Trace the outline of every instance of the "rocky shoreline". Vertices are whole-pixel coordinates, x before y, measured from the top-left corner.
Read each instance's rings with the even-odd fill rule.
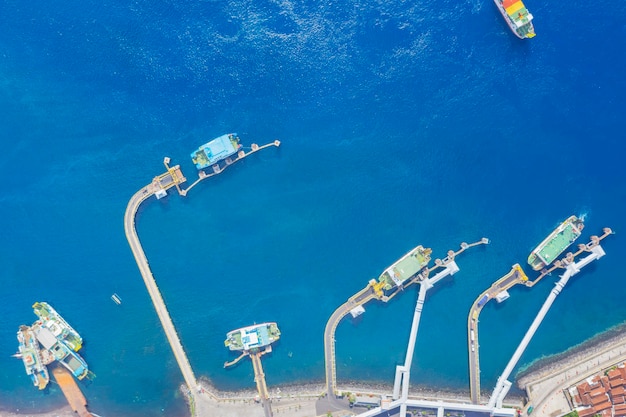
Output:
[[[530,382],[535,381],[562,368],[566,368],[584,360],[595,352],[605,350],[618,345],[626,345],[626,321],[603,332],[599,333],[587,340],[560,353],[540,358],[532,362],[517,373],[515,377],[518,387],[524,389]]]
[[[626,321],[596,335],[590,339],[561,353],[540,358],[530,364],[516,374],[515,379],[519,388],[525,389],[526,385],[542,378],[562,368],[566,368],[584,360],[595,352],[607,349],[613,346],[626,345]],[[298,383],[270,387],[271,393],[285,399],[292,398],[309,398],[322,397],[326,391],[323,383]],[[469,400],[469,391],[462,389],[437,389],[421,386],[416,386],[411,388],[410,395],[415,398],[426,399],[441,399],[466,402]],[[223,391],[218,389],[206,378],[201,378],[199,383],[219,401],[226,403],[235,401],[244,402],[253,401],[257,394],[254,388],[232,391]],[[340,389],[345,392],[353,392],[372,394],[390,394],[392,390],[391,384],[348,381],[339,384]],[[54,410],[38,413],[20,410],[0,410],[0,417],[76,417],[74,413],[68,405]],[[514,403],[523,402],[523,397],[507,397],[508,402]]]

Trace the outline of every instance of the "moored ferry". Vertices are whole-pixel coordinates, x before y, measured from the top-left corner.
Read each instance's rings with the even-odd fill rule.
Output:
[[[387,293],[402,286],[405,282],[420,272],[430,261],[432,250],[419,245],[386,269],[378,278],[378,285]]]
[[[580,236],[584,226],[583,220],[575,216],[571,216],[563,222],[545,239],[531,252],[528,258],[528,263],[533,269],[538,271],[554,262],[557,258],[560,255]]]
[[[196,165],[197,169],[200,170],[216,164],[221,161],[236,153],[242,146],[236,133],[229,133],[218,137],[202,145],[195,151],[191,153],[192,162]]]
[[[14,356],[22,359],[27,375],[29,375],[34,385],[42,390],[46,387],[49,381],[49,375],[46,367],[42,362],[39,346],[31,329],[26,326],[21,326],[17,333],[17,337],[19,344],[18,348],[19,353]]]
[[[531,38],[536,35],[532,21],[533,17],[521,0],[494,0],[495,3],[512,32],[520,39]]]
[[[43,302],[37,302],[32,306],[35,313],[40,319],[42,325],[50,330],[57,339],[64,341],[66,345],[76,352],[81,349],[83,340],[77,331],[71,326],[57,313],[55,309],[47,303]]]
[[[272,322],[269,322],[242,328],[228,332],[225,342],[225,346],[231,350],[248,351],[263,348],[278,340],[281,334],[276,323]]]
[[[51,360],[55,360],[72,372],[73,375],[79,379],[85,378],[89,374],[88,366],[84,359],[77,353],[67,345],[66,341],[55,336],[53,332],[47,327],[36,322],[33,326],[33,331],[38,341],[46,352],[50,353]]]

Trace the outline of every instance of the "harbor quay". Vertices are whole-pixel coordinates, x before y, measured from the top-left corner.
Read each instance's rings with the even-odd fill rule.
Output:
[[[470,244],[463,242],[457,251],[449,250],[445,258],[435,260],[433,267],[429,266],[432,251],[419,245],[383,271],[378,278],[370,280],[366,287],[352,296],[331,314],[324,331],[325,384],[322,390],[300,392],[294,397],[281,395],[281,388],[268,389],[260,357],[272,350],[244,349],[241,356],[225,365],[234,364],[248,355],[252,362],[258,395],[225,396],[195,375],[152,272],[136,231],[135,218],[140,205],[154,195],[158,199],[165,197],[169,189],[175,188],[180,196],[186,196],[193,187],[202,181],[220,174],[235,162],[263,149],[280,146],[279,140],[262,146],[253,145],[248,152],[240,147],[236,134],[227,134],[202,146],[191,156],[199,170],[198,179],[185,189],[181,186],[187,181],[178,165],[170,167],[170,158],[164,158],[165,172],[137,191],[130,199],[124,217],[125,232],[130,247],[184,380],[184,390],[192,416],[272,416],[279,413],[290,416],[332,415],[337,416],[357,415],[367,417],[396,415],[402,417],[430,409],[426,414],[441,417],[445,414],[472,412],[487,416],[515,417],[521,410],[522,404],[517,401],[504,402],[511,384],[507,379],[549,307],[570,277],[592,261],[605,255],[599,242],[613,232],[607,228],[601,237],[592,236],[590,244],[579,245],[579,250],[545,267],[534,281],[530,281],[519,264],[514,265],[509,273],[497,280],[475,300],[468,316],[468,341],[470,398],[418,398],[410,387],[411,365],[426,293],[439,281],[460,271],[455,258],[471,247],[488,244],[489,240],[485,238]],[[373,300],[389,302],[402,290],[419,283],[419,289],[404,363],[396,367],[392,392],[375,394],[354,390],[346,396],[346,390],[338,387],[336,369],[335,332],[341,320],[349,314],[355,317],[365,312],[364,305]],[[530,287],[556,269],[563,269],[565,273],[548,299],[500,377],[487,404],[480,401],[480,378],[478,334],[478,315],[486,303],[493,298],[503,302],[508,296],[508,289],[519,283]],[[556,244],[548,236],[546,240],[552,247]],[[575,260],[579,255],[586,255],[580,261]]]

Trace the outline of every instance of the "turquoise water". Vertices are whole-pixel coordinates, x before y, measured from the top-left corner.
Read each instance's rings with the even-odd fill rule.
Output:
[[[436,258],[465,241],[491,238],[489,247],[472,249],[458,259],[460,273],[443,281],[427,297],[413,363],[412,381],[417,385],[467,389],[466,315],[476,296],[517,262],[524,263],[530,250],[569,214],[587,214],[583,240],[609,226],[619,233],[603,243],[607,256],[572,279],[555,303],[519,364],[563,350],[625,319],[620,258],[626,247],[622,236],[626,196],[622,115],[626,104],[624,4],[572,2],[564,16],[560,5],[527,3],[536,20],[537,38],[523,42],[514,37],[490,2],[340,3],[232,2],[86,3],[71,6],[0,4],[0,17],[5,34],[0,42],[0,118],[3,128],[3,191],[0,197],[2,320],[0,324],[0,403],[5,409],[43,410],[65,403],[57,387],[37,393],[15,358],[17,327],[34,321],[31,303],[49,301],[86,339],[82,354],[98,377],[82,387],[93,411],[109,416],[183,416],[187,408],[176,392],[182,380],[124,236],[122,219],[129,197],[163,170],[162,157],[171,156],[191,180],[196,172],[187,155],[201,143],[226,132],[238,132],[244,144],[281,140],[283,145],[248,158],[214,180],[203,182],[184,199],[176,195],[144,203],[136,219],[139,236],[197,375],[207,377],[221,389],[254,389],[252,367],[245,363],[226,371],[222,363],[232,357],[222,343],[227,331],[256,322],[277,321],[283,334],[272,355],[263,358],[269,386],[323,380],[323,328],[334,309],[417,243],[432,247]],[[403,361],[417,290],[413,287],[387,305],[372,303],[359,321],[344,320],[337,330],[338,379],[392,383],[395,364]],[[553,276],[531,289],[515,288],[503,305],[488,305],[481,314],[481,371],[483,388],[490,390],[555,281]],[[572,31],[572,21],[604,22]],[[115,291],[124,301],[118,308],[109,298]]]

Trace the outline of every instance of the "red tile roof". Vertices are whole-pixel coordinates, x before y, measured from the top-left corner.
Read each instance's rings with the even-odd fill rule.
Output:
[[[604,387],[593,388],[592,390],[589,394],[592,398],[593,399],[595,397],[600,396],[606,393],[606,391]]]
[[[606,401],[593,406],[596,412],[600,412],[607,409],[610,409],[612,406],[611,402],[607,399]]]
[[[615,379],[610,380],[610,384],[611,388],[612,388],[624,385],[624,379],[621,378],[621,374],[620,377]]]
[[[602,404],[605,402],[610,402],[610,399],[606,393],[604,395],[600,396],[592,397],[592,405],[597,406],[598,404]]]
[[[589,407],[584,409],[578,410],[578,416],[581,417],[589,417],[593,416],[596,413],[593,407]]]
[[[576,388],[578,392],[578,395],[582,398],[584,394],[590,391],[589,386],[590,385],[585,382],[583,383],[578,385]]]
[[[624,394],[626,390],[625,389],[623,386],[618,386],[616,387],[611,389],[610,392],[610,393],[612,397]]]
[[[616,369],[609,371],[608,374],[607,373],[609,379],[612,380],[612,379],[621,377],[621,372],[617,369]]]

